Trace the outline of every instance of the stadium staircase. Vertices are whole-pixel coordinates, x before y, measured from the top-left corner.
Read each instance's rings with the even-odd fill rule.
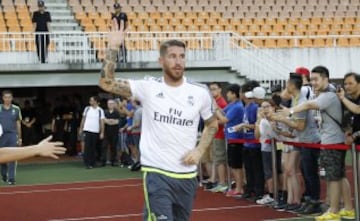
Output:
[[[67,63],[80,63],[87,62],[88,53],[85,54],[82,49],[89,47],[88,38],[82,34],[83,32],[82,28],[76,20],[72,11],[69,6],[67,1],[59,0],[47,0],[46,3],[47,10],[51,12],[52,19],[51,28],[53,33],[57,33],[61,32],[63,35],[54,35],[56,36],[54,40],[56,49],[57,48],[62,52],[55,55],[55,58],[61,56],[61,58],[68,57],[68,59],[62,59],[62,62]],[[73,56],[63,56],[63,53],[71,53]],[[64,32],[71,33],[71,37],[63,34]],[[72,53],[76,51],[79,53]],[[76,35],[77,32],[80,35]],[[61,50],[65,48],[67,50]]]

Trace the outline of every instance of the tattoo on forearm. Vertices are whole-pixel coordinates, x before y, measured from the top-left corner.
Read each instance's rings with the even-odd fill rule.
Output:
[[[200,141],[199,146],[201,149],[208,148],[211,144],[213,140],[215,135],[217,132],[217,128],[213,127],[209,127],[206,131],[203,132],[205,132],[202,137]]]
[[[101,71],[101,77],[104,78],[108,78],[113,79],[114,77],[114,72],[115,72],[117,53],[119,53],[115,50],[111,50],[111,49],[106,52],[106,57],[103,63],[103,65]]]
[[[118,80],[118,81],[113,82],[113,84],[111,88],[111,91],[116,94],[120,94],[126,97],[130,97],[131,95],[130,87],[128,85],[127,81],[122,80]]]

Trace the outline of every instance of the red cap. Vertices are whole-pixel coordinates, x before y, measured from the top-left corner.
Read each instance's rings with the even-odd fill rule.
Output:
[[[310,74],[310,72],[307,68],[303,67],[298,67],[297,69],[296,67],[295,73],[299,74],[300,75],[309,76]]]

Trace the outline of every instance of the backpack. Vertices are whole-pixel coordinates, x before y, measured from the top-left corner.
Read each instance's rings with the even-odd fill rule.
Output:
[[[351,112],[346,108],[344,104],[340,101],[341,103],[341,112],[342,114],[341,119],[342,119],[340,123],[336,118],[326,111],[321,111],[324,113],[334,121],[344,133],[345,132],[351,131],[352,127],[353,116]],[[331,92],[336,93],[336,87],[334,88],[329,86],[325,91],[326,92]]]

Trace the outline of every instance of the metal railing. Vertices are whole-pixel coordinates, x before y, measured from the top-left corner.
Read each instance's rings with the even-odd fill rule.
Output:
[[[125,43],[127,50],[126,56],[128,62],[156,62],[159,55],[159,46],[162,41],[175,38],[186,42],[187,46],[186,57],[188,61],[197,62],[197,61],[214,62],[218,62],[226,66],[230,65],[232,69],[237,71],[246,78],[258,80],[265,84],[269,87],[277,81],[282,84],[293,67],[289,67],[285,64],[279,62],[277,58],[260,49],[249,41],[251,39],[292,39],[295,48],[301,39],[309,38],[314,39],[320,38],[333,39],[334,46],[338,44],[338,39],[345,38],[360,38],[359,36],[270,36],[244,37],[232,32],[128,32]],[[49,43],[46,38],[38,37],[38,46],[47,45],[48,51],[47,53],[42,50],[37,50],[34,33],[0,33],[0,64],[36,64],[42,62],[58,64],[72,64],[76,63],[87,64],[99,63],[104,58],[107,45],[107,33],[103,32],[77,33],[79,32],[58,32],[54,33],[37,33],[38,36],[49,36]],[[124,57],[126,54],[119,54],[119,58]]]

